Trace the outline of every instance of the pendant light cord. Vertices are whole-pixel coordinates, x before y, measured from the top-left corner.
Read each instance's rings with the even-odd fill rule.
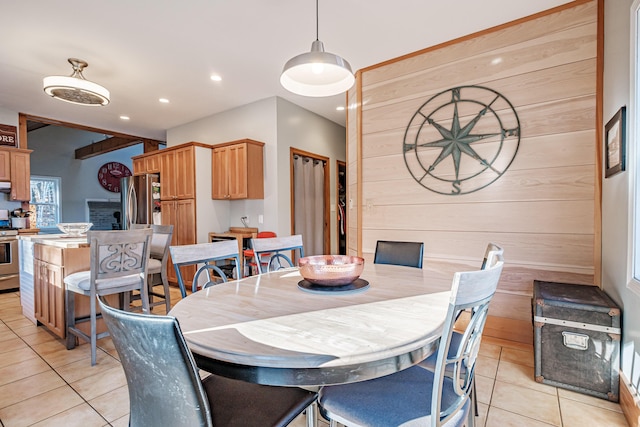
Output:
[[[318,6],[318,0],[316,0],[316,40],[319,40],[319,27]]]

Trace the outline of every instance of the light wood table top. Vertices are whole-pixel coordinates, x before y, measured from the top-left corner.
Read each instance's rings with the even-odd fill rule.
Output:
[[[415,364],[433,352],[437,346],[448,306],[451,281],[419,269],[368,263],[360,278],[369,282],[369,287],[359,291],[313,293],[299,288],[298,284],[302,279],[297,269],[288,269],[213,286],[190,295],[176,304],[169,314],[178,318],[187,342],[201,368],[210,372],[261,384],[309,386],[359,381],[389,374]]]

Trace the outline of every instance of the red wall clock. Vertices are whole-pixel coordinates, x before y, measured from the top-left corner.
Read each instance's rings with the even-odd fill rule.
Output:
[[[102,187],[109,191],[116,193],[120,192],[120,178],[131,176],[132,174],[129,168],[124,164],[117,162],[108,162],[100,167],[98,173],[98,180]]]

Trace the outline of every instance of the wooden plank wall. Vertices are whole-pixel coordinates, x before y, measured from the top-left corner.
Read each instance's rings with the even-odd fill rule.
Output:
[[[600,234],[597,165],[598,139],[596,135],[597,31],[597,5],[595,1],[577,1],[549,11],[362,70],[357,76],[357,83],[348,95],[349,105],[356,109],[347,115],[349,199],[353,200],[349,216],[349,252],[371,259],[378,239],[425,241],[425,267],[454,271],[479,267],[487,243],[491,241],[504,247],[506,263],[499,289],[492,303],[485,334],[523,342],[532,342],[531,305],[533,279],[599,285]],[[520,120],[521,136],[519,150],[509,169],[496,181],[478,192],[454,196],[434,193],[419,185],[407,170],[403,155],[404,132],[414,113],[432,96],[447,89],[463,85],[486,86],[500,93],[514,105]]]

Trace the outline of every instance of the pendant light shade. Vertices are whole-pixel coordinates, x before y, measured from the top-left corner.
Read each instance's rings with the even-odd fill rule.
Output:
[[[94,106],[102,106],[107,105],[110,101],[110,94],[107,89],[93,82],[86,80],[82,74],[82,70],[88,66],[87,62],[73,58],[69,58],[68,61],[73,67],[73,72],[71,76],[48,76],[43,79],[43,85],[45,93],[57,99],[76,104]]]
[[[323,43],[317,37],[311,47],[311,51],[294,57],[286,63],[280,78],[280,82],[284,88],[294,93],[305,96],[314,97],[332,96],[348,90],[353,84],[355,80],[350,64],[344,59],[337,55],[324,51]],[[316,36],[318,36],[318,4],[316,0]]]

